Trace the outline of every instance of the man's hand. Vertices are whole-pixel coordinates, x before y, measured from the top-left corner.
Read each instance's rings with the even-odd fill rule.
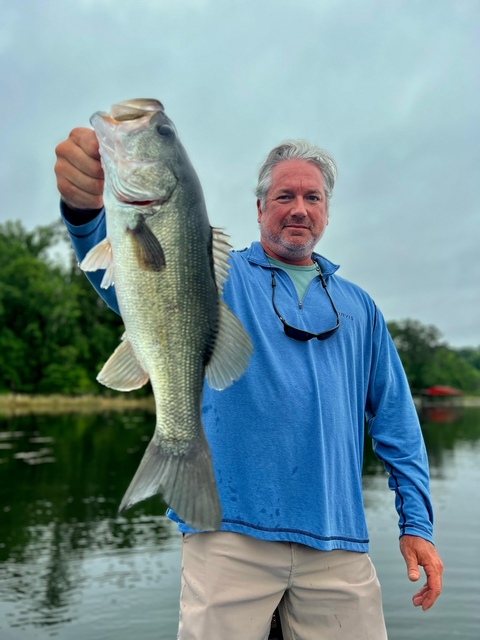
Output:
[[[409,535],[405,535],[400,538],[400,549],[407,566],[408,576],[411,581],[417,581],[420,577],[419,565],[423,567],[427,578],[427,581],[423,588],[414,595],[412,599],[414,606],[421,606],[424,611],[430,608],[435,602],[442,590],[442,584],[443,564],[434,545],[428,541],[419,537]]]
[[[91,129],[83,128],[76,128],[70,134],[68,139],[59,144],[56,148],[57,161],[55,165],[55,171],[57,178],[57,186],[62,198],[67,205],[74,209],[101,209],[103,205],[104,174],[101,166],[98,143],[95,132]]]

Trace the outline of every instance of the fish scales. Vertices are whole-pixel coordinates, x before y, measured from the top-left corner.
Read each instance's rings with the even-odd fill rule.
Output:
[[[182,202],[174,201],[163,208],[161,215],[153,216],[148,223],[163,248],[166,265],[164,271],[157,273],[132,269],[136,259],[133,244],[123,232],[118,246],[119,276],[123,286],[117,288],[119,306],[135,352],[158,392],[156,396],[159,435],[167,439],[179,440],[179,434],[185,432],[185,442],[200,426],[198,398],[203,388],[204,369],[197,364],[203,362],[207,345],[214,339],[218,321],[218,296],[213,277],[204,276],[211,269],[207,233],[203,243],[193,243],[189,235],[198,234],[198,214],[183,223],[177,211],[182,211]],[[179,359],[185,366],[179,367]],[[197,226],[191,223],[197,219]]]
[[[98,380],[111,388],[127,391],[141,386],[150,380],[155,398],[157,421],[153,437],[120,506],[123,510],[153,495],[161,494],[178,516],[193,527],[206,530],[217,529],[221,523],[221,511],[210,452],[201,421],[201,402],[205,374],[213,388],[222,389],[241,377],[247,367],[253,346],[242,325],[221,299],[222,287],[228,272],[228,243],[224,233],[210,226],[200,183],[174,128],[158,101],[141,99],[113,105],[110,114],[95,113],[91,121],[97,134],[105,177],[104,197],[107,225],[107,238],[88,253],[81,265],[86,272],[104,268],[103,288],[114,285],[125,329],[123,340],[99,373]]]

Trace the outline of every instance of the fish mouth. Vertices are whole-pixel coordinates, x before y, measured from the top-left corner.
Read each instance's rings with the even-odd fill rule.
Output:
[[[164,112],[164,107],[162,103],[155,99],[134,99],[118,103],[112,106],[110,116],[115,120],[120,122],[137,119],[146,115],[151,115],[159,111]]]
[[[98,111],[90,118],[90,122],[95,130],[99,125],[99,119],[104,120],[103,128],[107,125],[111,128],[118,124],[136,120],[147,116],[149,120],[155,113],[160,112],[164,113],[164,107],[162,103],[155,99],[134,99],[121,102],[116,104],[111,107],[110,113]]]
[[[116,199],[123,204],[131,206],[147,208],[153,208],[159,206],[161,206],[167,202],[169,198],[165,198],[148,200],[140,200],[130,199],[122,195],[118,194]]]
[[[124,148],[123,141],[125,137],[143,132],[152,126],[151,121],[158,113],[163,114],[166,121],[174,128],[165,114],[163,104],[155,99],[134,99],[121,102],[112,106],[109,113],[100,111],[93,114],[90,121],[99,141],[102,163],[113,195],[118,202],[124,205],[150,209],[162,206],[170,199],[178,184],[178,177],[173,167],[166,163],[164,167],[164,180],[154,185],[149,179],[150,185],[146,188],[143,176],[159,163],[157,159],[137,159]]]
[[[90,123],[95,131],[101,147],[107,155],[114,156],[117,144],[117,132],[119,128],[126,133],[134,131],[138,131],[149,128],[151,118],[160,112],[164,115],[164,106],[160,101],[153,99],[135,99],[121,102],[112,106],[110,112],[98,111],[91,116]]]

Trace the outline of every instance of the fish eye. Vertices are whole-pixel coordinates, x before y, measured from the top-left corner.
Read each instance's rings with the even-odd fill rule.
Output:
[[[173,135],[173,128],[168,125],[164,124],[162,125],[157,127],[157,131],[160,136],[168,138],[169,137]]]

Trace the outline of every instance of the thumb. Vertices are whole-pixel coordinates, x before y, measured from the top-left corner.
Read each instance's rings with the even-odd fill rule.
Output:
[[[413,536],[405,535],[400,538],[400,549],[405,561],[409,580],[413,582],[418,581],[420,577],[419,560],[416,548],[420,539]]]
[[[420,576],[420,571],[417,564],[415,560],[411,558],[405,560],[407,560],[407,567],[408,577],[410,581],[414,582],[419,580]]]

